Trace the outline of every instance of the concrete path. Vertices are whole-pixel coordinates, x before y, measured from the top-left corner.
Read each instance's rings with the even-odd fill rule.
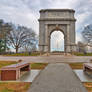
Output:
[[[30,92],[87,92],[86,88],[83,86],[81,82],[69,66],[70,65],[57,63],[55,64],[50,64],[42,71],[41,72],[38,76],[33,82],[29,90],[27,91]]]
[[[45,62],[50,63],[60,63],[65,62],[63,63],[68,62],[89,62],[90,60],[91,58],[92,60],[92,56],[70,56],[56,55],[52,55],[48,56],[0,56],[0,62],[1,60],[6,61],[16,61],[20,59],[27,61],[34,62],[42,62],[47,63]]]

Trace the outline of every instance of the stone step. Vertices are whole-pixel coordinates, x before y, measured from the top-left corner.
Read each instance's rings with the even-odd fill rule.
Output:
[[[50,55],[65,55],[65,53],[50,53]]]

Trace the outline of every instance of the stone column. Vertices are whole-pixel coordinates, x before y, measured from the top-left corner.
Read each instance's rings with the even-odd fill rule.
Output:
[[[50,53],[50,43],[51,37],[49,33],[48,38],[48,53]]]
[[[71,25],[67,24],[67,32],[66,45],[66,52],[71,52],[70,47],[70,40],[69,33],[70,29],[69,31],[70,27],[70,26]]]
[[[48,26],[49,25],[45,24],[45,42],[44,51],[47,52],[48,52]]]

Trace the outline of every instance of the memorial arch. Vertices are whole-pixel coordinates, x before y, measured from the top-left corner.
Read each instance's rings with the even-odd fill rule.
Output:
[[[51,33],[56,30],[57,30],[61,31],[64,35],[64,51],[67,52],[74,52],[76,51],[75,36],[75,24],[76,18],[75,20],[74,15],[75,11],[71,9],[42,9],[44,10],[40,10],[40,14],[39,25],[39,50],[42,52],[50,52],[50,41]]]

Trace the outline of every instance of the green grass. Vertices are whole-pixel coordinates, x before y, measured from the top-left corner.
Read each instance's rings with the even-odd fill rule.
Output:
[[[5,88],[0,91],[1,92],[13,92],[15,91],[7,88]]]
[[[9,54],[3,55],[6,56],[37,56],[41,54],[38,52],[34,52],[29,55],[29,53],[19,53]]]
[[[31,69],[44,69],[48,64],[49,63],[31,63]]]
[[[27,92],[27,91],[31,84],[30,82],[0,82],[0,92]]]
[[[88,54],[80,53],[74,53],[74,55],[79,56],[92,56],[92,53],[86,53]]]
[[[83,63],[81,62],[77,62],[79,63],[69,63],[70,67],[73,69],[83,69]]]
[[[16,64],[18,62],[14,61],[0,61],[0,68],[4,67],[5,66],[11,65],[12,64]]]

